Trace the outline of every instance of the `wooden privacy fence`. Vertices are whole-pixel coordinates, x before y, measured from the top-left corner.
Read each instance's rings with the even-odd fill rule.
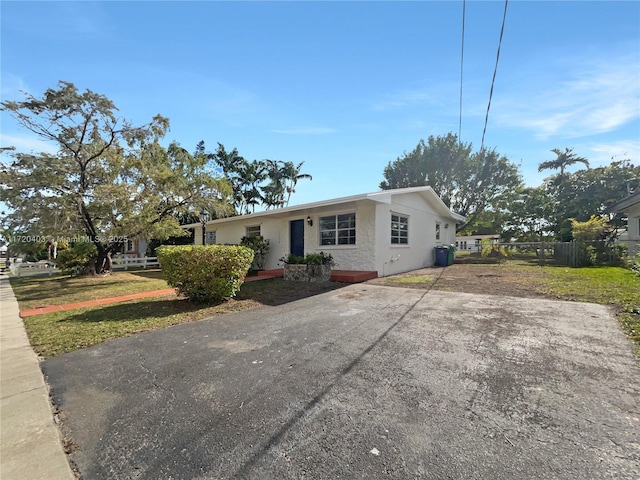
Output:
[[[570,242],[560,242],[555,244],[554,257],[557,264],[565,265],[575,267],[580,267],[594,265],[619,265],[623,259],[623,247],[603,241],[582,242],[574,240]]]
[[[619,245],[611,245],[605,241],[583,242],[574,240],[569,242],[514,242],[493,244],[506,252],[507,257],[534,260],[541,264],[551,264],[575,267],[589,266],[595,264],[619,264],[622,257]]]

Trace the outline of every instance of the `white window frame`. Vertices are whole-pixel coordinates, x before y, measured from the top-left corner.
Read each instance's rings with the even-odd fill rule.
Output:
[[[255,238],[253,237],[261,236],[261,225],[251,225],[245,227],[245,236],[248,238]]]
[[[409,245],[409,216],[403,214],[391,212],[391,236],[390,240],[392,246],[405,246]]]
[[[318,242],[321,247],[349,247],[357,244],[357,238],[356,231],[357,221],[355,212],[350,212],[346,213],[339,213],[331,215],[319,216],[319,237]],[[333,236],[322,237],[327,233],[333,233]],[[327,228],[332,221],[334,227]],[[332,240],[332,243],[325,243],[323,242]]]
[[[436,222],[435,231],[435,239],[436,241],[440,241],[441,237],[441,226],[440,222]]]
[[[217,238],[216,231],[206,231],[205,234],[205,244],[208,245],[215,245],[217,242]]]

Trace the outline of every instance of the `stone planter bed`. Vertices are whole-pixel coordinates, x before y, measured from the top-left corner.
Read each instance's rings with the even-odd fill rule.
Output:
[[[314,282],[328,282],[331,277],[331,265],[317,265],[295,264],[284,264],[284,280],[291,281]]]

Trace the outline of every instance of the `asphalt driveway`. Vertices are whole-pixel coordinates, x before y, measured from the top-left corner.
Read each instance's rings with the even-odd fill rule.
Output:
[[[637,479],[640,473],[640,364],[609,309],[599,305],[543,300],[415,290],[358,284],[280,306],[260,308],[118,340],[50,359],[42,363],[72,451],[71,456],[83,479],[210,479],[214,478],[407,479]]]

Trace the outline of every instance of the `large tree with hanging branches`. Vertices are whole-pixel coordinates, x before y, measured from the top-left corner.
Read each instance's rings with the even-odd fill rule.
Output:
[[[70,82],[59,82],[57,88],[46,90],[40,99],[26,93],[24,101],[4,101],[1,108],[12,116],[20,126],[54,146],[55,153],[9,151],[3,153],[0,198],[10,209],[6,222],[25,235],[21,237],[38,241],[47,238],[91,243],[96,249],[88,269],[97,273],[108,272],[111,266],[111,255],[121,249],[123,242],[133,238],[162,239],[184,233],[177,219],[177,214],[203,208],[221,215],[229,212],[231,190],[226,182],[208,170],[208,156],[189,153],[174,141],[167,149],[159,143],[169,128],[169,120],[158,115],[145,125],[135,126],[119,116],[115,104],[105,96],[88,90],[81,92]]]

